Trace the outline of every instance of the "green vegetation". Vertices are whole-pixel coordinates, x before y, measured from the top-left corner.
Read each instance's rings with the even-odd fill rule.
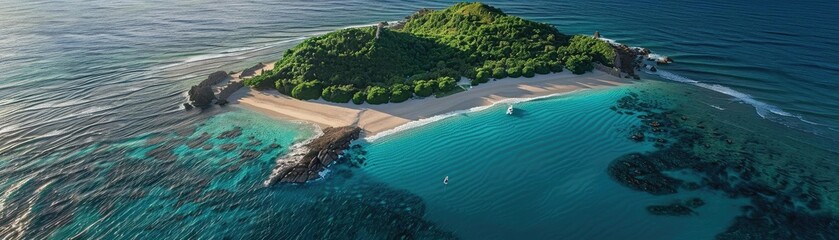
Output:
[[[367,97],[366,92],[359,91],[354,94],[352,100],[353,103],[359,105],[364,103],[366,98]]]
[[[592,61],[612,66],[615,53],[608,43],[585,36],[567,37],[552,26],[507,15],[499,9],[480,3],[460,3],[446,9],[434,11],[423,11],[411,16],[401,28],[384,28],[377,40],[375,27],[345,29],[309,39],[291,49],[287,50],[274,69],[254,78],[245,80],[245,84],[258,88],[274,87],[283,93],[299,99],[315,99],[321,97],[328,101],[378,104],[406,101],[414,95],[424,97],[452,92],[458,83],[454,80],[465,76],[473,86],[488,82],[492,78],[527,77],[561,71],[564,66],[577,75],[592,70]]]
[[[357,91],[352,85],[332,85],[334,86],[329,86],[323,89],[321,96],[323,99],[332,102],[341,103],[345,103],[351,100]]]
[[[322,90],[322,86],[320,82],[315,80],[316,81],[309,81],[301,83],[296,85],[291,92],[291,96],[298,99],[304,100],[317,99],[321,97]]]
[[[420,97],[427,97],[433,94],[436,86],[436,81],[432,80],[420,80],[414,82],[414,94]]]
[[[374,86],[367,90],[367,96],[366,101],[371,104],[381,104],[386,103],[391,100],[390,99],[390,93],[386,88],[378,86]]]
[[[592,59],[590,56],[582,55],[574,55],[569,57],[566,61],[566,68],[570,70],[573,74],[581,74],[587,71],[591,71],[593,68],[592,62],[591,64]]]
[[[397,84],[392,85],[390,91],[391,95],[390,102],[396,103],[403,102],[410,98],[413,94],[413,90],[407,85],[401,83],[397,83]]]

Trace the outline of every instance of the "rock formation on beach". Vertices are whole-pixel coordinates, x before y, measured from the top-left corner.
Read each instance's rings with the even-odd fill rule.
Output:
[[[319,178],[319,173],[338,159],[342,152],[349,147],[350,142],[358,138],[361,130],[360,128],[353,126],[346,126],[344,127],[332,127],[324,129],[322,135],[313,139],[302,146],[299,146],[286,156],[278,160],[276,165],[270,177],[265,183],[265,185],[270,185],[278,182],[283,183],[302,183]]]
[[[210,74],[207,79],[206,79],[199,83],[199,86],[210,86],[218,84],[222,82],[230,77],[226,72],[222,71],[217,71],[215,72]]]
[[[256,65],[246,69],[242,71],[242,72],[239,76],[239,78],[242,78],[252,76],[259,74],[261,74],[261,72],[256,72],[259,70],[263,69],[265,66],[265,64],[261,63],[256,64]]]
[[[193,106],[201,108],[205,108],[209,107],[212,102],[215,98],[212,88],[208,85],[204,86],[197,85],[192,87],[188,92],[189,100]]]
[[[191,105],[197,107],[204,109],[210,106],[212,102],[216,97],[212,87],[226,80],[231,77],[225,72],[223,71],[218,71],[209,75],[207,79],[203,80],[197,85],[192,86],[188,92],[189,100]],[[191,108],[186,107],[187,110]]]

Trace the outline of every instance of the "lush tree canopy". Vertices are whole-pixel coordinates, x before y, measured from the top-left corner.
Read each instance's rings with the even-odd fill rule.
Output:
[[[593,69],[592,60],[590,56],[584,55],[573,55],[568,58],[566,64],[566,68],[570,70],[573,74],[582,74]]]
[[[490,78],[525,77],[562,71],[563,66],[568,67],[575,73],[590,70],[592,60],[611,67],[615,54],[609,44],[591,37],[579,36],[567,37],[552,26],[508,15],[496,8],[480,3],[459,3],[446,9],[434,11],[423,11],[411,16],[401,28],[384,28],[377,40],[375,27],[343,29],[321,36],[310,38],[286,52],[273,70],[245,81],[247,85],[260,88],[275,87],[281,92],[300,99],[314,99],[322,96],[326,101],[364,103],[379,104],[389,102],[402,102],[414,95],[425,97],[435,93],[452,91],[456,85],[455,79],[466,77],[472,79],[471,84],[476,85],[487,82]]]
[[[291,96],[295,98],[304,100],[317,99],[321,97],[322,89],[322,84],[318,81],[308,81],[296,85],[291,92]]]
[[[355,104],[359,105],[364,103],[367,96],[366,93],[367,92],[359,91],[353,95],[352,102]]]
[[[413,94],[413,90],[407,85],[401,83],[397,83],[397,84],[392,85],[390,90],[391,94],[390,102],[398,103],[401,102],[408,100]]]
[[[435,80],[420,80],[414,82],[414,94],[420,97],[427,97],[433,94],[437,83]]]
[[[390,92],[386,88],[378,86],[372,86],[374,87],[370,87],[367,91],[367,96],[366,101],[371,104],[381,104],[386,103],[390,101]]]
[[[357,90],[351,85],[333,85],[324,88],[322,92],[321,97],[325,100],[332,102],[341,103],[345,103],[351,100]]]

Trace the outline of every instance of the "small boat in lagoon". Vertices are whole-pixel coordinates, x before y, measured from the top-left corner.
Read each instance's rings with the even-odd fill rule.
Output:
[[[512,105],[509,105],[506,112],[507,115],[512,115],[513,113],[513,111],[514,109]]]

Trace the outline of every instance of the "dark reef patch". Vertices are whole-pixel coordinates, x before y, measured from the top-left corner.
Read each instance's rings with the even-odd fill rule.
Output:
[[[825,159],[809,159],[802,153],[782,152],[774,140],[764,138],[757,133],[731,127],[730,123],[717,121],[713,115],[702,115],[683,109],[682,105],[668,105],[668,98],[643,91],[639,93],[631,92],[619,99],[611,109],[617,113],[635,112],[642,124],[630,128],[629,140],[640,142],[652,142],[657,150],[646,153],[631,153],[614,160],[608,167],[608,174],[615,180],[629,188],[658,195],[701,189],[719,190],[731,197],[751,198],[751,205],[742,207],[742,213],[726,231],[717,235],[717,239],[839,239],[839,218],[836,214],[836,204],[834,194],[838,192],[835,180],[807,173],[814,168],[837,168],[825,165],[804,166],[804,163],[817,162]],[[690,199],[669,204],[648,206],[647,210],[652,214],[677,216],[695,215],[695,209],[705,204],[701,199]],[[688,171],[701,176],[701,182],[682,180],[667,174],[674,171]],[[826,158],[838,159],[835,155],[828,153]],[[831,205],[833,209],[825,209],[824,205]]]
[[[242,133],[242,128],[237,126],[238,127],[235,127],[231,130],[225,131],[220,134],[217,138],[218,139],[226,139],[239,137]]]

